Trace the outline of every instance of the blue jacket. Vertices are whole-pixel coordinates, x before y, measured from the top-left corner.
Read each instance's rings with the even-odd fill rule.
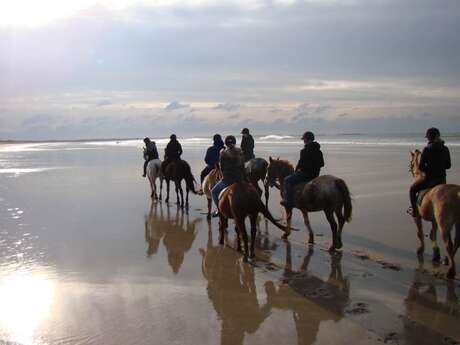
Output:
[[[219,164],[220,152],[223,147],[224,147],[224,143],[221,141],[219,142],[214,142],[213,146],[209,147],[206,152],[205,159],[204,159],[207,166],[214,167],[218,162]]]

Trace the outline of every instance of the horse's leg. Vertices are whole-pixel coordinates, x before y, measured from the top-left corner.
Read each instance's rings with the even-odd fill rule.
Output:
[[[433,253],[432,261],[437,263],[440,262],[441,258],[440,254],[440,250],[437,243],[437,225],[436,221],[433,221],[432,223],[432,227],[430,233],[430,240],[432,241],[432,245]]]
[[[342,210],[342,206],[338,208],[337,208],[335,212],[336,215],[338,220],[338,234],[337,243],[338,247],[336,248],[338,249],[342,248],[343,245],[342,240],[342,232],[345,221]]]
[[[415,223],[417,228],[417,236],[420,242],[420,245],[418,249],[417,250],[417,255],[421,256],[424,252],[424,237],[423,232],[422,221],[421,217],[415,217],[414,220]]]
[[[165,200],[166,203],[169,203],[170,189],[170,180],[168,179],[166,179],[167,192],[167,196]]]
[[[331,227],[332,233],[332,243],[329,249],[331,252],[338,248],[337,243],[337,223],[335,220],[333,211],[329,210],[324,210],[324,212],[329,223]]]
[[[291,209],[286,209],[286,221],[287,223],[285,232],[282,236],[282,239],[287,239],[291,232],[291,228],[292,214],[293,210]]]
[[[453,253],[454,257],[456,253],[460,246],[460,222],[456,223],[456,231],[454,247],[454,255]]]
[[[265,204],[268,209],[269,192],[269,187],[268,185],[264,183],[265,197]]]
[[[175,184],[176,200],[176,204],[179,205],[180,205],[179,193],[180,181],[179,183],[176,179],[174,182]]]
[[[212,205],[212,199],[207,199],[208,205],[208,210],[207,219],[210,220],[212,216],[211,217]]]
[[[254,258],[255,256],[255,245],[257,233],[257,213],[256,215],[252,215],[250,216],[251,232],[251,240],[249,256],[250,258]]]
[[[304,219],[304,223],[307,228],[307,229],[309,233],[309,237],[308,244],[314,244],[314,234],[310,224],[308,213],[306,210],[302,210],[303,217]]]
[[[186,188],[186,197],[185,206],[188,210],[189,206],[189,189],[187,185]]]
[[[448,268],[447,277],[451,279],[455,277],[456,271],[454,257],[454,246],[451,239],[451,233],[450,235],[452,225],[442,224],[442,222],[439,226],[440,232],[442,236],[444,242],[446,246],[446,251],[448,255]]]
[[[163,179],[164,178],[160,177],[160,189],[159,200],[162,200],[162,193],[163,183]]]
[[[249,250],[248,245],[248,237],[246,229],[245,224],[244,218],[238,217],[239,218],[235,218],[236,227],[238,230],[240,236],[237,237],[242,237],[243,241],[244,249],[244,257],[243,259],[246,263],[248,259]],[[238,240],[238,243],[240,243],[240,240]]]
[[[221,211],[219,214],[219,243],[220,245],[224,245],[224,233],[227,226],[227,220]]]

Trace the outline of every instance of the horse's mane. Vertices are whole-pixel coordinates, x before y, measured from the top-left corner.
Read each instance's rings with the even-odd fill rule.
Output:
[[[289,161],[285,160],[278,159],[273,162],[277,162],[281,169],[280,170],[281,173],[287,175],[293,171],[294,171],[294,167]]]

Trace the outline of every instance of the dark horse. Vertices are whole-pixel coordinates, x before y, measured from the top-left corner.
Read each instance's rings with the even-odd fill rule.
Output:
[[[184,207],[184,199],[182,186],[180,182],[184,179],[186,183],[186,196],[185,207],[188,207],[189,203],[188,198],[190,190],[192,193],[197,194],[194,184],[195,180],[192,174],[190,166],[186,161],[182,160],[174,160],[168,164],[164,170],[164,179],[166,180],[167,188],[167,196],[165,201],[169,203],[170,181],[173,181],[175,184],[175,188],[177,200],[176,203],[182,207]],[[179,192],[180,194],[180,202],[179,199]]]
[[[219,242],[222,246],[224,243],[224,232],[228,225],[228,219],[233,218],[236,224],[237,240],[237,250],[241,252],[241,236],[243,239],[245,252],[244,253],[244,261],[247,261],[248,257],[254,258],[254,248],[256,239],[257,227],[257,217],[259,212],[261,213],[277,227],[286,233],[287,228],[276,221],[261,200],[257,191],[253,185],[245,182],[239,182],[231,185],[222,191],[219,198],[219,214],[220,218],[219,231],[220,233]],[[248,246],[248,237],[245,225],[245,218],[249,215],[251,226],[251,240],[250,249]]]
[[[249,181],[256,189],[260,196],[262,195],[262,191],[257,183],[261,180],[264,185],[265,197],[265,205],[268,206],[269,192],[269,188],[268,184],[264,183],[267,173],[268,163],[265,159],[261,158],[253,158],[246,164],[245,169],[246,176]]]
[[[350,192],[344,180],[331,175],[322,175],[314,179],[308,183],[300,183],[295,188],[295,207],[299,209],[303,213],[304,222],[309,232],[309,243],[314,244],[314,236],[313,231],[310,225],[308,214],[310,212],[323,211],[330,225],[332,233],[332,243],[329,249],[331,251],[342,248],[342,241],[341,236],[343,227],[345,222],[350,222],[352,214],[352,206]],[[283,191],[284,178],[294,171],[293,166],[287,161],[269,158],[270,163],[267,172],[267,179],[266,183],[271,186],[278,182],[282,195]],[[286,239],[288,235],[292,217],[292,209],[286,209],[287,221],[288,229],[283,236]],[[334,214],[337,216],[338,225],[335,219]]]

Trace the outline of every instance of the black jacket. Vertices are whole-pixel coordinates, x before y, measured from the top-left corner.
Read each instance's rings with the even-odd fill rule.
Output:
[[[445,146],[443,141],[437,141],[428,144],[424,149],[422,153],[419,165],[420,170],[424,172],[427,179],[436,178],[446,178],[446,170],[450,168],[451,166],[450,154],[449,149]]]
[[[158,159],[159,157],[155,142],[152,141],[147,144],[145,149],[144,150],[144,155],[147,160],[149,160]]]
[[[167,145],[165,149],[165,156],[169,159],[179,159],[182,153],[182,148],[180,144],[177,140],[171,140]]]
[[[320,145],[316,142],[311,142],[302,149],[300,153],[300,158],[296,167],[296,171],[300,171],[306,174],[311,179],[319,176],[320,170],[324,165],[323,155],[320,149]]]
[[[244,135],[242,138],[241,144],[240,146],[244,156],[244,160],[247,161],[255,157],[254,154],[254,140],[252,136],[250,135]]]

